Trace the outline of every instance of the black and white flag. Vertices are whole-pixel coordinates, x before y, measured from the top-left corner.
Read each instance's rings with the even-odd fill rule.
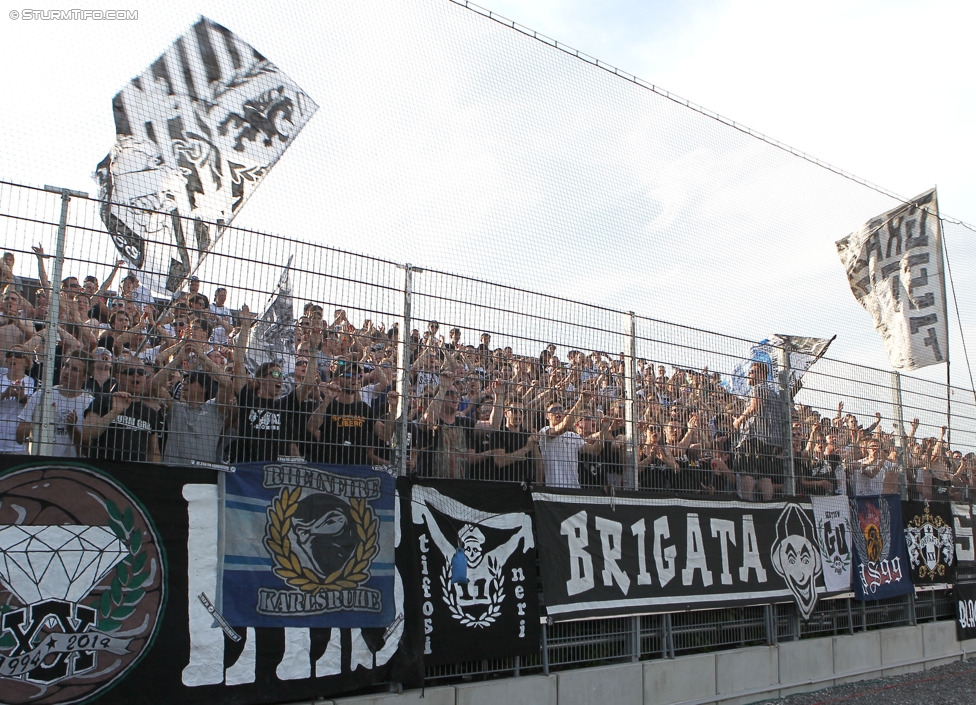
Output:
[[[273,298],[251,332],[246,359],[247,368],[252,372],[265,363],[274,362],[280,365],[286,374],[293,372],[296,349],[294,341],[295,323],[292,292],[290,282],[290,268],[293,257],[291,255],[279,279]]]
[[[319,107],[288,77],[259,52],[225,28],[202,16],[189,31],[180,36],[145,72],[130,81],[112,100],[118,142],[97,167],[103,221],[117,248],[145,285],[159,294],[178,291],[184,279],[198,266],[246,201]]]
[[[529,493],[516,484],[437,480],[413,484],[409,517],[404,517],[401,545],[410,542],[410,550],[397,552],[398,565],[405,574],[407,629],[423,631],[423,662],[432,665],[537,653],[540,647],[539,611],[535,563],[536,552],[531,515],[532,505]],[[458,551],[466,576],[456,575],[452,563]]]
[[[817,544],[810,504],[721,502],[702,500],[655,499],[623,492],[613,497],[581,494],[575,491],[547,490],[533,493],[546,611],[555,621],[654,613],[732,605],[794,601],[804,619],[810,618],[824,590],[822,560]]]
[[[853,541],[853,532],[850,514],[850,507],[847,497],[834,495],[822,497],[814,496],[811,500],[816,527],[817,541],[822,556],[825,587],[831,593],[847,591],[851,589],[851,576]]]
[[[900,370],[912,370],[948,361],[948,335],[945,317],[945,280],[936,190],[932,188],[909,202],[874,218],[859,229],[836,243],[838,252],[847,274],[852,291],[860,304],[871,314],[876,329],[881,336],[892,366]]]
[[[953,529],[953,520],[950,504],[943,502],[912,502],[902,502],[902,512],[905,536],[912,581],[916,587],[934,584],[950,584],[956,581],[956,541]]]

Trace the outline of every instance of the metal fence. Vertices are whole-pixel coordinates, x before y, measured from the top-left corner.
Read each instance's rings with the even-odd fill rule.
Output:
[[[329,462],[396,462],[402,473],[543,483],[548,471],[529,440],[538,429],[565,419],[599,449],[599,471],[582,457],[578,477],[583,485],[636,488],[650,492],[753,499],[859,490],[861,470],[873,463],[885,471],[872,487],[908,496],[968,498],[976,471],[970,452],[976,447],[976,412],[970,392],[825,357],[813,366],[794,395],[781,357],[768,370],[784,441],[743,452],[735,426],[750,402],[727,391],[740,379],[756,342],[539,293],[457,275],[350,253],[277,235],[226,227],[203,261],[169,292],[147,291],[137,279],[163,281],[168,272],[137,272],[131,278],[102,222],[102,204],[83,195],[4,182],[0,184],[0,228],[5,246],[2,339],[6,364],[3,450],[146,461],[218,463],[299,455]],[[954,613],[948,593],[933,592],[869,605],[846,599],[823,601],[809,621],[802,624],[793,605],[774,605],[547,625],[540,660],[452,665],[433,675],[438,678],[652,658],[949,618]],[[430,427],[453,424],[455,415],[471,419],[453,446],[430,439]],[[193,223],[181,223],[171,214],[146,211],[139,217],[169,221],[169,229],[192,234]],[[196,426],[187,414],[210,400],[212,417]],[[349,431],[352,417],[366,418],[374,432],[364,436]],[[178,261],[181,248],[204,244],[162,242]],[[30,402],[31,393],[57,400],[50,405]],[[280,417],[262,427],[269,410]],[[44,334],[57,321],[58,337]]]

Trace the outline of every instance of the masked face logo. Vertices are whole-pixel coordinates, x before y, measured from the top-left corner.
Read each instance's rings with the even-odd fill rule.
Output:
[[[294,533],[297,540],[297,549],[307,565],[320,575],[328,575],[342,568],[352,554],[358,543],[350,513],[348,504],[333,496],[321,493],[316,493],[299,500],[293,518]]]
[[[783,578],[794,597],[797,605],[804,619],[809,619],[817,603],[816,579],[822,572],[821,556],[813,542],[814,536],[813,524],[797,505],[790,504],[784,509],[777,521],[777,536],[771,550],[771,559],[775,570]]]

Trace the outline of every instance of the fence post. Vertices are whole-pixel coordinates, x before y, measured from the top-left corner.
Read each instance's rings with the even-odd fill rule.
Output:
[[[631,662],[639,662],[641,655],[641,651],[640,616],[632,616],[631,621],[632,649],[631,658]]]
[[[796,496],[796,483],[792,431],[792,417],[793,405],[791,383],[791,364],[790,357],[793,347],[785,341],[780,351],[780,361],[779,382],[781,390],[784,409],[785,436],[786,446],[783,450],[783,457],[786,464],[786,479],[784,491],[787,496]]]
[[[411,406],[410,393],[411,389],[410,380],[410,334],[412,323],[412,277],[415,270],[409,262],[404,267],[404,280],[402,314],[398,320],[399,332],[397,339],[397,355],[398,377],[397,390],[399,399],[397,411],[394,462],[399,476],[407,475],[407,463],[409,452],[409,414]]]
[[[901,471],[905,479],[904,488],[902,492],[902,499],[907,499],[909,482],[908,473],[908,466],[906,452],[906,437],[904,425],[904,415],[901,384],[901,374],[897,371],[891,371],[891,383],[892,404],[895,417],[894,421],[896,430],[896,444]]]
[[[669,612],[664,615],[664,632],[666,658],[675,659],[674,635],[673,631],[672,614]]]
[[[61,194],[61,210],[55,252],[51,274],[51,288],[48,292],[49,307],[44,336],[45,350],[42,386],[43,402],[40,406],[38,443],[32,443],[31,453],[35,455],[51,455],[53,451],[54,436],[56,421],[56,409],[52,409],[48,402],[52,398],[60,306],[59,290],[56,288],[62,277],[67,216],[71,197],[88,198],[87,193],[46,185],[43,190]]]
[[[548,676],[550,673],[550,668],[548,648],[548,622],[543,622],[541,625],[541,647],[543,674]]]
[[[625,408],[626,478],[624,484],[627,489],[638,489],[637,469],[638,465],[638,446],[636,428],[636,381],[635,376],[636,360],[635,315],[632,311],[626,314],[626,351],[624,357],[624,368],[626,403]]]

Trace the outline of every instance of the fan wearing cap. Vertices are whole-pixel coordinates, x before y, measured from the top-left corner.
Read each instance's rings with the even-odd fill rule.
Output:
[[[385,463],[375,452],[378,445],[373,410],[360,397],[360,367],[357,363],[341,361],[337,366],[332,380],[322,388],[321,400],[310,415],[306,428],[313,441],[308,444],[308,453],[311,461],[331,464],[376,465]]]
[[[162,430],[162,418],[151,392],[151,370],[138,358],[127,355],[119,358],[116,363],[117,388],[111,393],[97,396],[85,413],[82,438],[92,458],[133,462],[159,462],[160,456],[159,434]]]
[[[248,379],[244,364],[250,328],[255,317],[244,305],[240,312],[242,327],[237,344],[241,346],[234,356],[234,368],[232,384],[237,401],[237,437],[231,451],[231,461],[236,463],[245,462],[274,461],[279,457],[300,455],[297,442],[300,437],[299,414],[301,405],[315,384],[316,370],[309,364],[303,382],[282,397],[283,377],[281,364],[273,361],[262,364],[255,372],[253,379]],[[319,343],[323,332],[319,329],[311,333]]]

